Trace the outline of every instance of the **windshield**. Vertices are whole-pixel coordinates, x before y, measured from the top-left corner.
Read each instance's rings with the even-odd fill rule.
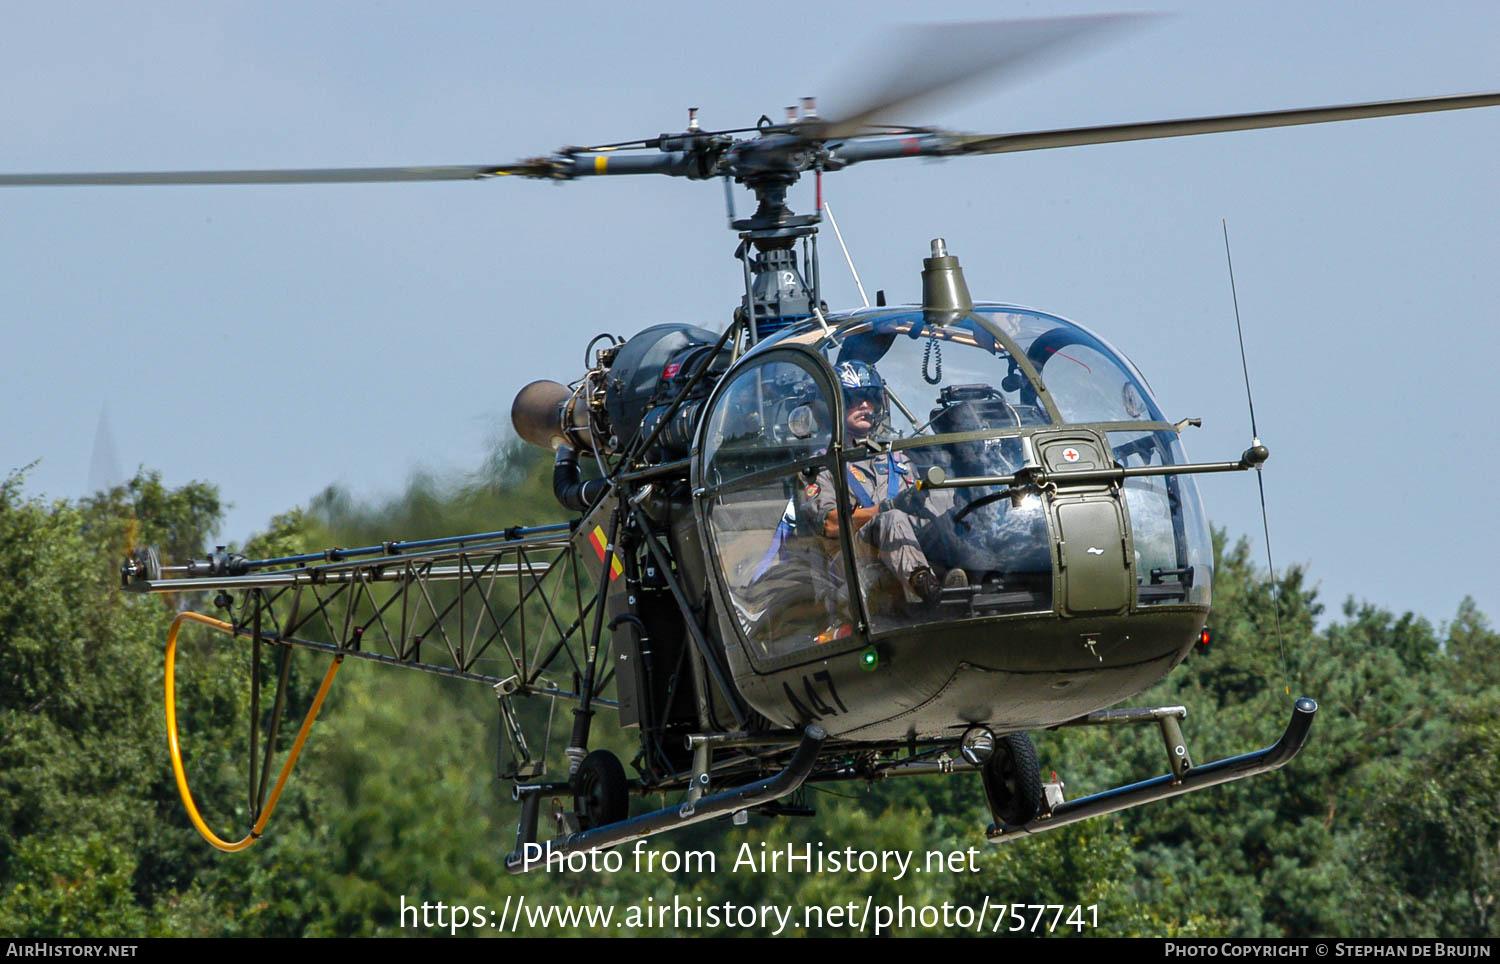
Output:
[[[1196,483],[1191,475],[1138,477],[1125,479],[1122,488],[1131,522],[1138,605],[1185,603],[1205,606],[1210,604],[1213,566],[1212,542]],[[1174,433],[1164,431],[1142,432],[1108,432],[1115,461],[1126,468],[1186,464],[1186,458]]]

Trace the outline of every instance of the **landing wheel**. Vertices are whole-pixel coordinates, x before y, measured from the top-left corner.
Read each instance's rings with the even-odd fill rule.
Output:
[[[580,830],[587,830],[617,822],[626,818],[629,812],[627,779],[621,761],[609,750],[595,750],[587,755],[581,763],[573,781],[575,789],[574,806]]]
[[[1023,825],[1036,817],[1042,808],[1043,792],[1039,764],[1034,744],[1025,733],[1014,733],[998,738],[994,751],[985,762],[981,776],[987,800],[996,824],[1002,827]]]

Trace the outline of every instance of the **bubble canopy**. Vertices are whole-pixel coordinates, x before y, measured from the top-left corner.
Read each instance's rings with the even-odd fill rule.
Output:
[[[860,624],[871,637],[928,623],[1055,613],[1070,616],[1084,598],[1061,581],[1061,520],[1048,495],[1004,498],[1001,486],[930,490],[915,484],[933,466],[951,478],[1013,475],[1059,437],[1082,441],[1054,446],[1066,459],[1081,450],[1105,465],[1173,465],[1187,462],[1176,437],[1135,366],[1094,333],[1056,316],[1014,306],[982,305],[949,325],[930,324],[920,308],[867,309],[786,330],[752,349],[720,384],[702,424],[696,469],[722,590],[753,662],[766,666],[861,644]],[[1125,556],[1114,563],[1120,612],[1154,606],[1208,606],[1212,559],[1208,527],[1190,475],[1125,479],[1119,501]],[[922,571],[945,587],[936,604]]]
[[[1058,317],[1031,309],[1002,305],[984,305],[949,326],[928,325],[920,309],[866,309],[835,321],[831,334],[812,323],[789,330],[757,347],[757,351],[794,343],[816,348],[835,366],[844,361],[860,361],[878,368],[895,410],[886,429],[895,438],[935,433],[914,415],[930,401],[936,403],[946,388],[983,386],[1012,405],[1019,425],[1164,421],[1145,381],[1129,360],[1088,329]]]

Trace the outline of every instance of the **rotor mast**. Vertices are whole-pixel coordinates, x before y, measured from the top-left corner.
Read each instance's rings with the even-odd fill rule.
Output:
[[[816,237],[822,211],[797,216],[786,203],[786,192],[799,179],[801,167],[810,161],[806,151],[777,151],[773,144],[765,160],[777,159],[783,162],[736,178],[754,193],[758,207],[749,218],[730,220],[730,227],[739,233],[740,243],[734,255],[744,264],[745,293],[735,319],[744,321],[751,345],[786,327],[805,320],[821,309],[821,298]],[[804,119],[816,116],[810,97],[804,100]],[[799,269],[796,247],[798,239],[803,240],[803,268]]]

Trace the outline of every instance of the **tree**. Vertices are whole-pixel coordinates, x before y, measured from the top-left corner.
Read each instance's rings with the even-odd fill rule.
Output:
[[[36,935],[140,933],[146,918],[140,910],[173,881],[160,859],[171,846],[156,821],[169,796],[157,696],[161,689],[160,641],[169,615],[159,601],[122,594],[114,588],[122,541],[129,531],[189,546],[217,521],[217,494],[213,487],[196,483],[169,493],[149,474],[80,507],[61,502],[46,504],[21,496],[23,476],[13,473],[0,488],[0,581],[23,590],[0,595],[0,890],[0,930]],[[142,515],[131,508],[138,497]]]
[[[1370,896],[1358,906],[1375,930],[1437,936],[1500,937],[1500,813],[1495,806],[1500,797],[1500,693],[1492,690],[1455,708],[1452,729],[1435,750],[1404,762],[1375,797],[1365,850],[1360,863]]]

